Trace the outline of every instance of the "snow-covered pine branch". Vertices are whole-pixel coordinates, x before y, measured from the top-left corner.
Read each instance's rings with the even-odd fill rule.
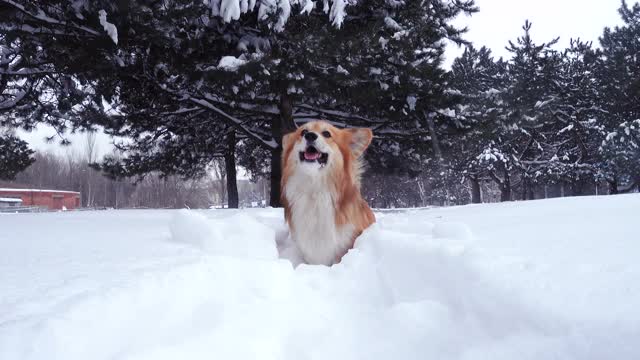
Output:
[[[251,12],[257,11],[257,15],[260,20],[270,22],[268,26],[279,32],[284,30],[285,25],[289,19],[293,9],[297,9],[301,14],[309,13],[316,5],[316,1],[308,0],[263,0],[259,1],[253,0],[204,0],[205,5],[210,9],[211,15],[220,17],[226,22],[228,22],[239,19],[241,15]],[[356,0],[323,0],[323,10],[329,17],[329,19],[334,26],[340,28],[346,15],[346,6],[349,4],[355,4]]]
[[[71,21],[59,19],[49,15],[47,13],[44,9],[46,6],[44,3],[42,7],[35,7],[31,2],[29,7],[23,5],[16,1],[10,0],[0,0],[0,3],[4,3],[11,6],[37,21],[42,23],[67,29],[82,33],[97,36],[101,34],[94,29],[81,25],[79,25]]]
[[[198,105],[214,112],[220,115],[234,126],[264,146],[268,148],[274,149],[278,147],[278,145],[274,139],[265,138],[256,132],[242,120],[234,116],[229,114],[205,99],[196,97],[185,93],[179,94],[182,99]]]

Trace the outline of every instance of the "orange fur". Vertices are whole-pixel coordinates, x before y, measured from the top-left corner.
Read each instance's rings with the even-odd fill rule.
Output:
[[[316,183],[321,184],[321,188],[303,189],[309,192],[308,198],[313,200],[299,201],[304,206],[312,205],[316,196],[330,196],[330,201],[328,206],[332,206],[333,220],[332,228],[327,229],[327,234],[339,234],[337,236],[349,237],[347,246],[336,246],[334,263],[340,262],[342,258],[353,245],[357,237],[369,226],[375,222],[375,216],[366,201],[362,198],[360,190],[361,156],[372,140],[372,133],[370,129],[339,129],[324,121],[316,121],[305,124],[292,133],[285,135],[283,139],[283,156],[282,161],[283,167],[281,183],[281,198],[285,211],[285,218],[292,234],[299,226],[313,226],[314,216],[295,223],[295,210],[306,214],[305,209],[293,206],[292,201],[296,201],[297,194],[291,195],[292,189],[288,189],[288,185],[293,176],[300,173],[299,166],[304,166],[297,158],[298,154],[293,152],[295,147],[298,151],[306,143],[302,135],[303,129],[320,135],[324,131],[329,131],[332,137],[322,138],[323,146],[329,154],[329,161],[326,168],[318,166],[317,175],[314,171],[310,176],[323,177]],[[314,253],[306,253],[305,259],[313,257]],[[304,241],[304,239],[293,239],[297,241]],[[333,246],[329,244],[320,244],[324,246]]]

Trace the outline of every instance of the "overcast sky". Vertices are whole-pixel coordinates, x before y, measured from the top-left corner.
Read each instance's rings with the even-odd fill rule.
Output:
[[[509,56],[504,46],[522,34],[522,26],[527,19],[533,23],[532,36],[536,42],[546,42],[559,36],[560,40],[557,46],[560,49],[567,47],[570,39],[579,37],[584,40],[591,41],[598,46],[598,38],[606,26],[612,27],[621,23],[617,10],[620,5],[620,0],[476,0],[476,4],[480,7],[480,11],[471,17],[461,17],[455,21],[457,25],[470,28],[466,38],[474,43],[477,47],[484,45],[490,48],[496,58]],[[20,136],[30,142],[31,146],[39,150],[56,151],[63,154],[67,151],[56,144],[46,144],[43,138],[54,133],[53,130],[40,128],[39,130],[28,134],[20,131]],[[449,67],[454,58],[460,55],[463,49],[451,44],[447,51],[445,65]],[[100,135],[97,140],[100,155],[111,150],[107,136]],[[81,149],[83,145],[82,136],[70,136],[73,142],[72,149]]]
[[[621,4],[621,0],[475,0],[481,11],[470,17],[461,17],[456,20],[457,26],[466,26],[470,29],[466,37],[477,47],[486,46],[492,50],[496,59],[502,57],[508,58],[508,53],[505,49],[509,40],[515,41],[523,32],[522,27],[527,19],[533,24],[531,32],[534,41],[538,43],[550,41],[556,37],[561,37],[556,48],[563,49],[567,47],[571,38],[580,38],[586,41],[593,41],[594,45],[599,45],[598,39],[605,27],[613,27],[622,23],[617,11]],[[460,55],[463,50],[452,44],[447,52],[446,66],[449,67],[454,58]],[[634,0],[627,0],[628,4],[632,4]]]

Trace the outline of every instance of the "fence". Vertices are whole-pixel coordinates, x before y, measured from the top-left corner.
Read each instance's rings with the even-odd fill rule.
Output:
[[[0,213],[34,213],[47,212],[51,211],[46,207],[36,206],[12,206],[8,207],[0,207]]]

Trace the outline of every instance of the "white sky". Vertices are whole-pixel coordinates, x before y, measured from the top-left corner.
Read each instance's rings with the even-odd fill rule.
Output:
[[[605,27],[613,27],[622,23],[617,11],[621,4],[621,0],[475,0],[481,10],[470,17],[459,17],[455,23],[459,26],[466,26],[470,29],[465,37],[477,47],[486,46],[492,50],[495,58],[503,57],[507,58],[509,54],[505,49],[509,40],[515,41],[523,32],[522,27],[527,19],[533,24],[531,32],[534,41],[538,43],[550,41],[556,37],[561,37],[557,46],[560,50],[567,47],[571,38],[580,38],[585,41],[593,41],[594,45],[599,46],[598,39]],[[459,56],[463,50],[452,44],[446,54],[446,66],[449,67],[455,57]],[[634,0],[627,0],[627,4],[633,4]]]
[[[45,142],[46,138],[57,133],[51,128],[43,126],[38,126],[37,129],[31,132],[27,132],[20,130],[16,131],[18,136],[29,143],[32,148],[39,151],[54,153],[61,155],[65,155],[70,152],[82,152],[86,143],[86,135],[82,133],[78,133],[65,136],[72,143],[68,146],[64,146],[60,145],[60,138],[57,137],[50,143]],[[111,138],[102,132],[97,132],[95,150],[99,158],[112,151],[113,147],[111,143]]]
[[[505,49],[509,40],[513,41],[522,34],[522,26],[527,19],[533,23],[532,36],[537,43],[546,42],[559,36],[560,40],[557,46],[560,49],[567,47],[571,38],[580,38],[587,41],[593,41],[596,46],[605,26],[613,27],[622,23],[617,10],[620,5],[620,0],[476,0],[476,4],[480,7],[480,11],[470,17],[461,17],[455,21],[457,25],[469,27],[466,37],[478,47],[485,45],[491,49],[495,58],[508,57],[508,53]],[[60,147],[56,142],[48,144],[43,141],[44,137],[54,133],[52,129],[41,128],[31,133],[19,132],[20,136],[29,142],[34,149],[46,151],[53,151],[63,154],[70,150]],[[110,139],[105,134],[99,134],[97,140],[99,154],[102,155],[111,151]],[[462,53],[463,49],[451,44],[446,53],[445,65],[448,69],[454,58]],[[80,150],[84,146],[83,135],[70,137],[73,143],[71,151]],[[633,0],[627,2],[632,5]]]

